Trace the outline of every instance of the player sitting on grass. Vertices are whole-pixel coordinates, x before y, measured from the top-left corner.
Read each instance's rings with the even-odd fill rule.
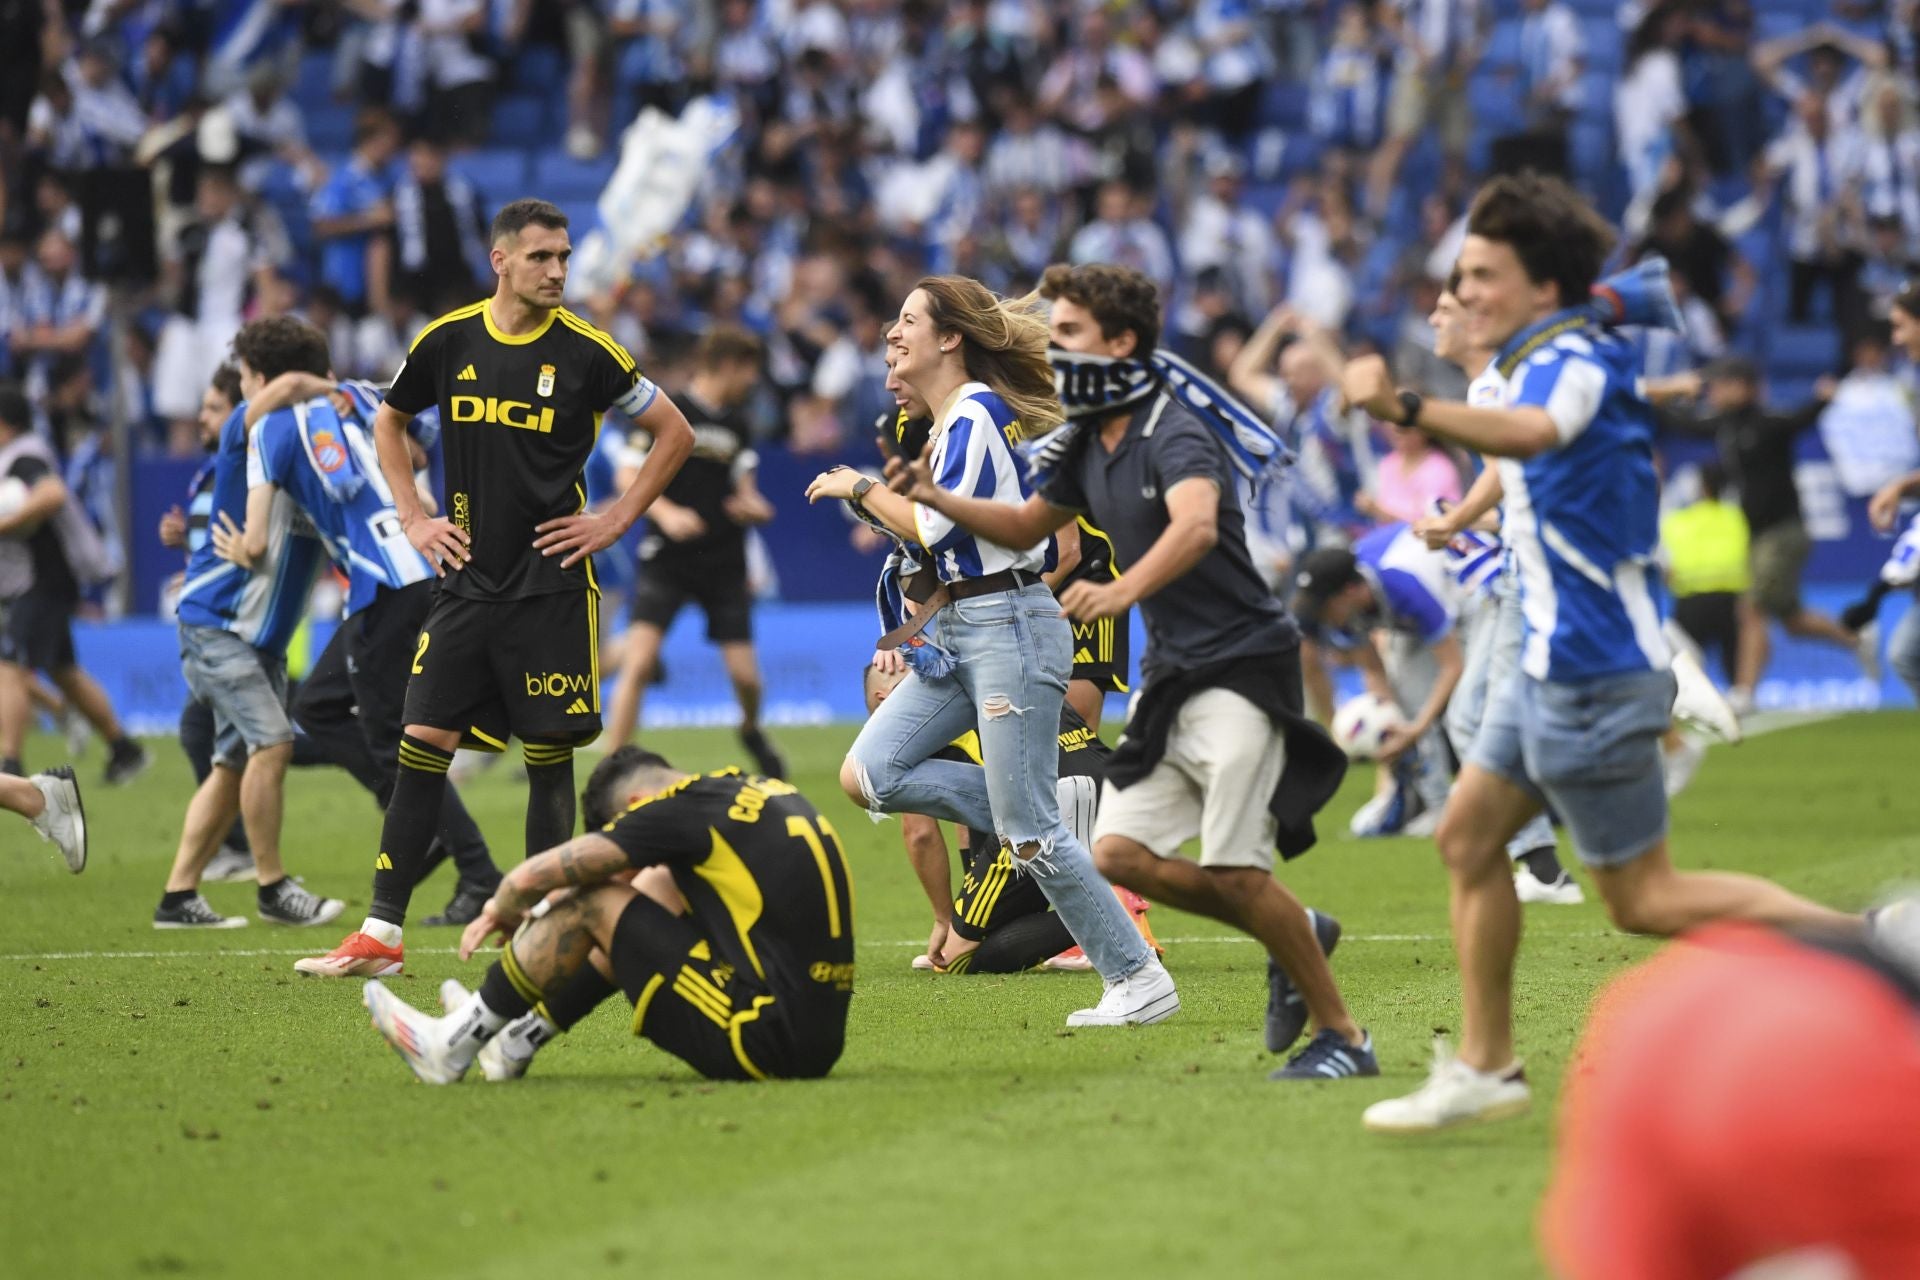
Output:
[[[586,985],[611,993],[610,975],[633,1003],[632,1029],[710,1078],[734,1080],[825,1076],[841,1055],[854,975],[852,884],[841,844],[831,824],[789,784],[728,770],[701,776],[676,770],[658,755],[629,745],[603,760],[589,781],[583,809],[595,830],[513,868],[461,940],[463,960],[496,933],[514,935],[477,992],[442,991],[452,1009],[439,1019],[409,1007],[376,979],[366,983],[364,999],[374,1025],[423,1081],[441,1085],[459,1080],[493,1039],[604,962],[608,971]],[[491,1080],[524,1073],[524,1059],[514,1071],[485,1070]],[[615,802],[625,811],[604,822]]]
[[[77,781],[70,766],[58,766],[28,777],[0,774],[0,807],[26,818],[43,840],[55,843],[71,872],[77,874],[84,870],[87,862],[87,843],[84,814]]]
[[[912,959],[914,969],[943,973],[1009,973],[1040,967],[1079,971],[1092,967],[1031,877],[1016,876],[1007,850],[976,838],[969,829],[957,826],[964,889],[956,900],[952,892],[947,847],[937,819],[919,814],[900,814],[901,832],[909,859],[934,911],[934,924],[926,951]],[[1063,819],[1083,841],[1091,836],[1106,759],[1112,753],[1070,705],[1063,705],[1060,724],[1058,792]],[[865,670],[864,689],[870,715],[908,673],[898,653],[883,650]],[[1148,902],[1135,893],[1116,887],[1115,891],[1147,943],[1163,955],[1146,920]],[[979,765],[976,737],[969,732],[934,757]]]

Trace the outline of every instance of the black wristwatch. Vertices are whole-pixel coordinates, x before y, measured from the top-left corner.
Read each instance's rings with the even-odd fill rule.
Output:
[[[1418,425],[1418,420],[1424,404],[1423,398],[1419,393],[1409,390],[1400,390],[1397,395],[1402,411],[1401,426],[1413,427]]]
[[[861,502],[869,491],[875,486],[876,482],[873,477],[863,475],[852,488],[852,501]]]

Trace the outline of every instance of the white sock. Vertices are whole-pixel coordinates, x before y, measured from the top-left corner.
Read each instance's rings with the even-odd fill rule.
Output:
[[[404,931],[401,925],[368,917],[363,923],[359,931],[390,947],[400,947]]]
[[[479,990],[468,995],[466,1002],[443,1019],[448,1029],[449,1057],[453,1064],[463,1069],[470,1064],[481,1047],[508,1023],[508,1018],[492,1010],[484,1001]]]
[[[506,1055],[519,1060],[528,1060],[546,1043],[559,1034],[559,1028],[535,1009],[514,1020],[498,1036]]]

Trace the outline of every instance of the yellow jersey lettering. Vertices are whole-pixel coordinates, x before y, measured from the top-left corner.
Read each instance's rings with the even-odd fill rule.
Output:
[[[537,409],[529,402],[463,395],[450,397],[449,408],[454,423],[489,423],[545,434],[552,432],[555,412],[552,407]]]

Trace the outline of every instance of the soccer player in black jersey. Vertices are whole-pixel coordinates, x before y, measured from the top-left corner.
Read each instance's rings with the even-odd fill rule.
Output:
[[[705,614],[707,639],[718,646],[741,709],[740,738],[762,775],[784,777],[787,767],[758,724],[762,686],[753,642],[746,541],[746,528],[768,522],[775,512],[755,483],[757,464],[743,410],[761,376],[764,347],[755,335],[733,325],[712,328],[698,347],[695,371],[681,399],[694,433],[694,452],[649,511],[620,676],[607,724],[609,743],[624,744],[639,725],[641,698],[654,673],[664,635],[685,603],[696,602]],[[621,469],[624,477],[650,454],[651,440],[639,430]]]
[[[853,890],[844,852],[831,823],[788,783],[727,770],[704,775],[684,774],[653,753],[627,745],[597,767],[586,796],[590,819],[620,803],[611,822],[515,868],[461,940],[461,957],[527,921],[471,995],[449,982],[441,993],[449,1011],[439,1019],[414,1009],[375,980],[365,983],[365,1001],[376,1027],[423,1082],[456,1082],[513,1020],[541,1017],[550,1000],[593,993],[587,1007],[619,985],[633,1005],[632,1030],[713,1079],[813,1078],[826,1075],[841,1055],[854,979]],[[563,887],[573,890],[542,909],[543,898]]]
[[[397,776],[376,859],[373,900],[366,923],[305,972],[348,976],[398,972],[403,958],[401,928],[420,861],[431,843],[454,750],[461,745],[502,752],[513,735],[522,739],[529,783],[525,846],[530,854],[562,843],[574,829],[572,751],[600,733],[598,590],[590,556],[617,541],[660,495],[693,448],[693,433],[678,408],[645,377],[618,342],[562,306],[571,248],[565,213],[545,201],[520,199],[505,206],[493,221],[491,261],[499,281],[493,296],[439,317],[418,334],[375,419],[376,446],[404,534],[440,574],[439,590],[412,652]],[[654,436],[654,449],[630,487],[605,511],[587,512],[583,476],[605,410],[616,406]],[[432,405],[440,409],[446,490],[441,517],[427,514],[415,491],[404,426]]]

